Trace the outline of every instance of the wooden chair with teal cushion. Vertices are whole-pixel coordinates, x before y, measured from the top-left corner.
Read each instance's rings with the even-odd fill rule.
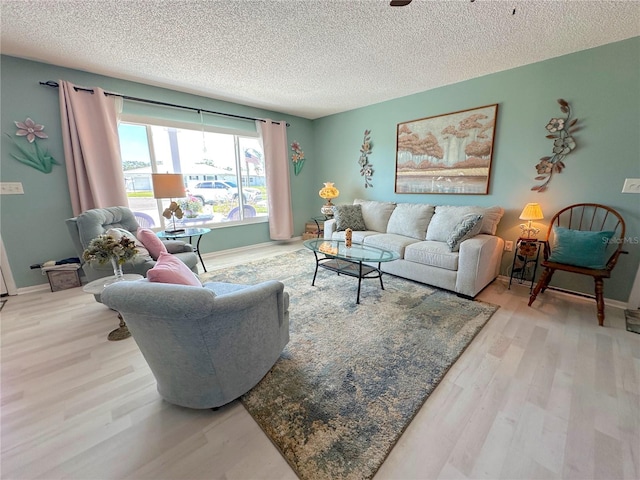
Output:
[[[621,215],[613,209],[604,205],[588,203],[570,205],[556,213],[551,220],[547,233],[544,251],[544,259],[541,264],[544,270],[531,295],[528,303],[530,307],[538,295],[547,288],[555,271],[559,270],[579,274],[593,276],[595,283],[595,294],[599,326],[603,325],[604,317],[603,280],[610,277],[621,253],[627,253],[622,250],[625,232],[625,223]]]

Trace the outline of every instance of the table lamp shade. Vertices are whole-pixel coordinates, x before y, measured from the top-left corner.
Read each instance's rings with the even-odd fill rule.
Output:
[[[339,191],[332,182],[325,182],[323,188],[319,192],[319,196],[328,201],[321,207],[321,213],[327,217],[333,217],[333,205],[331,201],[333,198],[337,198],[339,195]]]
[[[323,188],[319,192],[319,196],[324,199],[330,200],[339,196],[339,191],[332,182],[325,182]]]
[[[544,218],[542,210],[538,203],[528,203],[524,208],[519,218],[519,219],[532,221],[533,220],[540,220]]]
[[[539,233],[539,229],[532,227],[532,220],[540,220],[544,218],[542,210],[538,203],[528,203],[524,208],[519,218],[523,220],[527,220],[529,222],[526,224],[521,224],[520,229],[522,230],[521,237],[529,239],[535,239],[536,235]]]
[[[152,178],[154,198],[183,198],[185,195],[185,188],[182,174],[168,174],[152,174]]]

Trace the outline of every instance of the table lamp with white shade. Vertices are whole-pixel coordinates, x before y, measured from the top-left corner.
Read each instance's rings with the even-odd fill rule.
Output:
[[[544,218],[543,213],[541,207],[538,203],[527,203],[518,219],[526,220],[529,222],[526,224],[520,224],[520,228],[522,232],[521,237],[527,239],[535,239],[539,232],[539,228],[532,227],[532,220],[540,220]]]

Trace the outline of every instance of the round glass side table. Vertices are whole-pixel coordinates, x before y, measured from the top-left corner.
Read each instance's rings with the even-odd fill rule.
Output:
[[[95,280],[87,284],[83,288],[83,292],[95,295],[101,295],[107,286],[108,286],[116,281],[116,276],[109,276],[111,277],[106,277]],[[115,341],[129,338],[131,335],[120,313],[117,312],[120,323],[118,328],[110,332],[108,336],[108,340]],[[124,274],[122,281],[133,281],[145,278],[141,275],[137,274]]]

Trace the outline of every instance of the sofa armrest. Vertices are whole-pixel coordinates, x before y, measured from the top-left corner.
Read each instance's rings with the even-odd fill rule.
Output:
[[[189,252],[195,251],[192,245],[183,241],[177,240],[162,240],[162,241],[167,249],[168,253],[174,254],[178,253]]]
[[[337,230],[336,224],[336,220],[334,219],[328,219],[330,220],[325,220],[324,225],[324,238],[329,240],[333,239],[332,238],[333,233]]]
[[[481,234],[460,243],[458,269],[455,291],[460,294],[471,297],[475,297],[482,289],[497,277],[499,273],[504,244],[504,239],[493,235]]]

